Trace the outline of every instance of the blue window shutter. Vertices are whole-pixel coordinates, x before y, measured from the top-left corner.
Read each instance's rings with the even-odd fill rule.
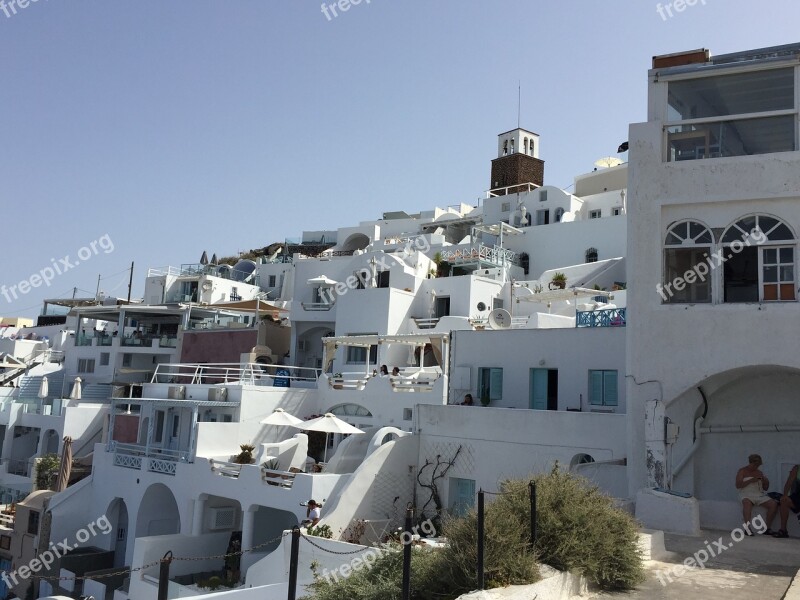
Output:
[[[502,389],[503,369],[491,369],[490,374],[490,400],[498,400],[502,399]]]
[[[610,406],[617,406],[618,402],[618,372],[614,370],[612,371],[605,371],[603,379],[603,390],[604,404]]]
[[[603,405],[603,371],[596,371],[592,370],[590,373],[590,396],[589,400],[591,405]]]

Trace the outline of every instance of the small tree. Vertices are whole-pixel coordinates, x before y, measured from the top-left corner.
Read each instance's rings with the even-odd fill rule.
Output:
[[[60,467],[60,457],[56,454],[46,454],[39,459],[36,463],[35,477],[37,489],[42,490],[48,489],[55,483]]]

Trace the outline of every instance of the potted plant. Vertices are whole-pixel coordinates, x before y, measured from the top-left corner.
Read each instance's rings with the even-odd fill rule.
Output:
[[[342,373],[338,372],[332,375],[331,382],[333,389],[343,389],[343,377]]]
[[[567,278],[565,274],[560,272],[556,272],[553,276],[551,282],[551,289],[565,289],[567,281]]]
[[[490,396],[488,391],[484,391],[481,396],[480,399],[481,404],[485,407],[489,405],[491,400]]]
[[[235,456],[232,462],[243,465],[248,464],[252,464],[254,461],[253,453],[255,449],[255,446],[250,444],[241,444],[240,446],[241,452]]]
[[[451,270],[451,266],[449,262],[443,258],[441,252],[437,252],[433,258],[434,263],[437,265],[436,274],[437,277],[446,277],[450,275]]]

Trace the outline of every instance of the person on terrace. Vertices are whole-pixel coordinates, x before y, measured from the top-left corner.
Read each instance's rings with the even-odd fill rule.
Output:
[[[780,501],[780,513],[781,525],[779,531],[773,535],[777,538],[788,538],[788,520],[790,510],[797,514],[800,520],[800,465],[795,465],[791,471],[784,487],[784,493]]]
[[[737,474],[735,483],[742,503],[744,524],[750,524],[752,517],[752,510],[754,506],[764,506],[767,510],[767,516],[766,520],[768,529],[764,531],[764,535],[776,535],[770,528],[778,510],[778,503],[764,493],[769,489],[769,480],[759,468],[763,463],[761,456],[757,454],[751,454],[748,458],[748,465],[740,469]],[[746,535],[754,535],[748,531]]]

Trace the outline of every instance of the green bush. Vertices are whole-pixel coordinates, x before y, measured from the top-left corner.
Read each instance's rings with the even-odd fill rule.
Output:
[[[332,539],[332,531],[329,525],[320,525],[318,526],[309,526],[307,529],[307,535],[325,538],[326,539]]]
[[[637,542],[638,526],[628,514],[614,506],[613,501],[583,479],[555,469],[550,473],[533,477],[537,485],[537,545],[532,551],[529,545],[529,517],[530,505],[528,480],[509,480],[501,484],[502,495],[487,498],[485,521],[485,567],[487,588],[534,583],[539,579],[537,562],[582,575],[604,590],[624,590],[633,588],[645,578]],[[443,533],[449,544],[438,551],[415,546],[412,555],[412,597],[416,600],[451,600],[477,588],[477,514],[474,510],[464,517],[443,519]],[[347,579],[326,578],[315,570],[315,581],[311,587],[313,600],[399,600],[401,595],[402,561],[401,545],[393,544],[394,551],[384,551],[371,567],[357,570]]]
[[[54,484],[58,475],[60,468],[60,456],[56,454],[46,454],[37,461],[35,474],[36,486],[38,490],[47,490]]]
[[[585,575],[590,581],[605,590],[631,590],[644,579],[642,559],[638,546],[638,525],[630,515],[614,506],[614,501],[584,479],[561,471],[556,466],[550,474],[532,477],[537,487],[537,540],[536,549],[539,561],[561,570],[567,570]],[[506,494],[498,498],[494,505],[496,509],[519,515],[527,514],[530,504],[527,481],[512,480],[502,483],[501,488]],[[519,525],[524,528],[530,528],[526,517]]]

